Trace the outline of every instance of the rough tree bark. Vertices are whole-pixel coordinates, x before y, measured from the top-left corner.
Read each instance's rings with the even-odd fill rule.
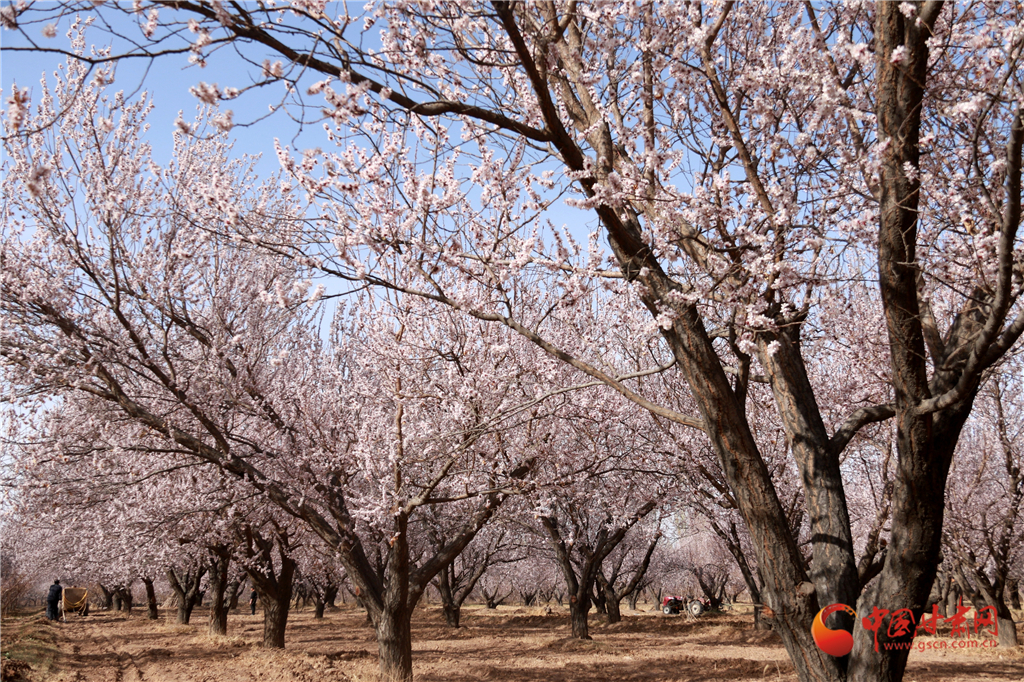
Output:
[[[930,2],[921,6],[917,17],[907,18],[896,4],[878,4],[875,18],[877,66],[876,87],[879,137],[887,141],[881,168],[878,255],[879,281],[889,340],[895,403],[898,459],[888,554],[876,582],[861,596],[859,612],[876,606],[892,610],[907,608],[919,619],[936,575],[944,516],[946,480],[960,431],[972,408],[983,369],[996,359],[991,344],[1006,315],[1004,293],[976,290],[952,327],[944,344],[928,339],[936,370],[929,378],[925,337],[918,294],[919,267],[916,258],[920,185],[916,174],[909,176],[907,170],[919,168],[921,123],[929,50],[927,42],[942,3]],[[883,646],[889,637],[880,631],[878,652],[871,631],[857,629],[849,669],[849,682],[895,682],[903,678],[909,650]],[[1019,223],[1019,171],[1016,175],[1016,219],[1007,212],[1008,221]],[[1019,139],[1007,155],[1019,165]],[[1018,225],[1005,225],[1006,231],[1011,243]],[[986,300],[994,303],[988,311],[978,302]],[[898,49],[902,53],[899,61],[892,58]]]
[[[231,556],[231,548],[226,544],[209,545],[210,564],[209,571],[209,589],[212,595],[208,631],[210,635],[222,636],[227,634],[227,624],[229,605],[226,599],[226,593],[228,586],[228,574]]]

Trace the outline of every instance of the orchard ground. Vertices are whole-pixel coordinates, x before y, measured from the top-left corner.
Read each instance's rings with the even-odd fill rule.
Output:
[[[455,631],[445,626],[438,606],[418,608],[413,623],[415,679],[419,682],[469,682],[475,680],[507,680],[513,682],[558,682],[576,680],[708,682],[712,681],[797,680],[784,649],[775,633],[751,630],[749,613],[709,614],[695,620],[648,611],[625,610],[623,623],[605,625],[601,616],[592,615],[592,642],[569,639],[567,610],[559,607],[499,607],[496,611],[473,605],[463,608],[463,627]],[[196,608],[191,625],[173,625],[173,612],[162,610],[160,621],[146,620],[144,610],[136,610],[130,619],[119,613],[99,612],[58,625],[50,624],[38,613],[6,621],[2,630],[5,678],[30,682],[330,682],[371,682],[377,680],[376,641],[362,611],[344,606],[317,622],[311,610],[296,610],[290,615],[285,651],[259,648],[263,618],[233,611],[229,619],[229,636],[216,638],[206,634],[207,609]],[[1024,647],[1011,651],[987,649],[913,651],[905,678],[909,682],[974,682],[982,680],[1024,681]],[[918,641],[949,639],[945,635]],[[17,663],[20,659],[29,662],[31,669]]]

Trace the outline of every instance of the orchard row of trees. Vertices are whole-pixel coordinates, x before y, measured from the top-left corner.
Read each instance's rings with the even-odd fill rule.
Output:
[[[348,4],[78,3],[4,6],[0,19],[21,41],[2,49],[65,52],[69,62],[35,93],[13,84],[5,124],[0,350],[10,426],[8,510],[25,524],[93,534],[141,575],[197,552],[171,581],[187,596],[200,570],[217,586],[230,581],[232,559],[267,596],[294,581],[304,551],[323,558],[325,571],[340,569],[376,628],[385,679],[411,679],[410,614],[433,581],[455,601],[465,556],[525,524],[542,534],[569,593],[574,635],[585,637],[592,594],[619,595],[621,543],[667,519],[695,519],[729,551],[752,599],[766,606],[802,681],[900,681],[908,650],[880,646],[860,628],[851,655],[835,659],[813,645],[809,624],[820,608],[836,602],[920,613],[950,584],[999,610],[1001,636],[1014,636],[1008,607],[1021,552],[1020,337],[1024,330],[1024,248],[1019,233],[1024,109],[1022,8],[1016,3],[509,3],[371,3],[359,17]],[[113,88],[122,60],[213,62],[229,52],[254,68],[243,83],[193,87],[203,107],[195,121],[179,119],[171,162],[155,164],[145,126],[151,103]],[[274,141],[282,175],[264,179],[230,145],[234,101],[277,92],[271,110],[323,128],[321,147],[299,149]],[[174,539],[168,549],[128,540],[155,534]],[[86,33],[109,32],[110,46],[88,47]],[[556,227],[569,208],[587,227]],[[287,610],[279,609],[269,631],[282,633]]]

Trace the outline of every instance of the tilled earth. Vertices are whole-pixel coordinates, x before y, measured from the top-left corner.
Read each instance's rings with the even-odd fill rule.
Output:
[[[482,679],[516,682],[611,681],[745,682],[749,680],[796,681],[796,676],[781,643],[773,633],[751,630],[749,615],[706,615],[696,621],[658,613],[626,611],[624,622],[605,626],[600,616],[592,616],[592,642],[570,639],[566,613],[556,607],[501,607],[496,611],[470,605],[463,610],[463,627],[453,631],[444,624],[436,607],[419,608],[413,622],[415,679],[419,682],[468,682]],[[191,625],[173,625],[173,611],[162,611],[160,620],[150,621],[138,609],[129,619],[122,614],[97,612],[87,617],[71,618],[67,624],[40,626],[54,631],[53,644],[59,651],[49,672],[9,664],[5,667],[29,682],[324,682],[374,682],[377,677],[376,642],[362,612],[345,606],[316,621],[311,610],[294,611],[289,619],[285,651],[261,649],[262,617],[231,613],[227,638],[206,635],[207,610],[196,608]],[[909,682],[975,682],[981,680],[1024,681],[1024,648],[1011,651],[996,649],[913,651],[905,680]],[[5,633],[4,649],[18,643]]]

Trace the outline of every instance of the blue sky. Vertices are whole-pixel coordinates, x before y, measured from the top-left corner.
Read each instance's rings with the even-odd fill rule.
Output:
[[[189,63],[187,55],[169,55],[153,61],[136,59],[119,61],[112,90],[120,90],[133,99],[146,92],[156,106],[148,119],[151,126],[149,138],[153,146],[155,160],[162,163],[169,160],[172,147],[172,136],[180,110],[185,121],[194,119],[199,101],[188,90],[200,82],[215,83],[222,87],[243,87],[251,82],[249,74],[252,68],[230,50],[224,49],[217,52],[204,68]],[[299,138],[294,138],[299,127],[282,112],[267,117],[269,104],[278,103],[286,94],[283,84],[247,92],[235,101],[222,103],[222,109],[232,109],[237,124],[232,133],[238,154],[262,154],[258,170],[264,176],[280,170],[274,151],[274,138],[278,137],[285,146],[319,146],[323,141],[314,138],[323,133],[319,126],[312,126]],[[37,103],[40,93],[40,79],[44,74],[51,85],[54,81],[53,74],[67,59],[60,54],[31,52],[2,52],[0,56],[0,84],[5,101],[10,94],[13,83],[29,90],[32,101]],[[43,37],[39,26],[26,27],[25,31],[41,46],[67,48],[69,39],[65,36],[70,20],[59,23],[57,37],[50,39]],[[0,42],[4,47],[27,46],[27,41],[20,31],[0,30]],[[97,28],[86,33],[89,45],[105,46],[110,37]],[[134,27],[127,27],[126,34],[139,30]]]

